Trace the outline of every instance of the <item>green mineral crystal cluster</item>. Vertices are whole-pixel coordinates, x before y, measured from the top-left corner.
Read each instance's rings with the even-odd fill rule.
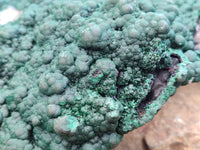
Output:
[[[168,98],[175,93],[177,87],[192,82],[200,81],[200,50],[194,50],[194,42],[193,38],[199,15],[200,7],[200,0],[98,0],[0,0],[0,10],[4,9],[9,5],[23,11],[19,19],[0,27],[0,150],[108,150],[118,145],[124,134],[135,129],[151,120]]]

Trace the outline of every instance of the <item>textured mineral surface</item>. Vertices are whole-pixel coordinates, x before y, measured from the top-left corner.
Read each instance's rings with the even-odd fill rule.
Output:
[[[174,95],[168,99],[166,103],[162,107],[161,109],[153,119],[151,122],[147,123],[143,126],[136,129],[124,135],[122,142],[118,146],[111,150],[199,150],[200,148],[200,91],[199,93],[200,86],[200,82],[194,83],[179,87]]]
[[[193,36],[199,15],[200,5],[200,0],[166,0],[162,1],[154,0],[60,0],[53,1],[49,0],[22,0],[18,1],[0,0],[0,10],[4,9],[9,5],[23,11],[19,19],[13,22],[0,26],[0,149],[5,150],[11,149],[20,150],[107,150],[118,145],[124,134],[135,129],[151,120],[168,98],[175,93],[177,87],[192,82],[200,81],[200,54],[199,50],[194,51],[194,41]]]

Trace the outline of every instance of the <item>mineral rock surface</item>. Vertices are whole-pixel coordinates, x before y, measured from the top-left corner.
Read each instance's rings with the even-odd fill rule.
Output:
[[[19,19],[0,27],[0,145],[0,149],[14,149],[39,150],[44,149],[99,150],[106,150],[114,147],[121,141],[123,134],[127,133],[150,121],[157,112],[170,96],[174,94],[178,86],[200,80],[200,54],[198,50],[194,51],[194,45],[193,32],[197,22],[200,0],[187,1],[181,0],[170,1],[144,0],[73,0],[60,0],[56,1],[46,0],[30,0],[10,1],[0,0],[0,9],[4,9],[8,4],[23,11]]]

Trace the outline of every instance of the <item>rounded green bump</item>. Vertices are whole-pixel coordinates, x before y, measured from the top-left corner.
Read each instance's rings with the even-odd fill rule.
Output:
[[[197,58],[198,58],[197,53],[193,52],[195,51],[189,50],[184,53],[186,55],[189,60],[189,61],[194,62],[195,62]]]
[[[47,106],[47,109],[49,116],[54,117],[56,117],[60,115],[61,111],[61,110],[60,106],[53,104],[51,104]]]
[[[54,129],[56,133],[67,136],[74,135],[76,132],[79,125],[80,125],[78,120],[76,120],[78,119],[72,116],[61,116],[63,117],[59,117],[54,120]]]
[[[175,38],[175,43],[180,46],[184,46],[186,41],[185,42],[185,38],[181,35],[176,35]]]
[[[139,8],[144,11],[147,12],[149,12],[154,11],[154,7],[151,1],[147,0],[140,0],[139,3]]]
[[[84,144],[81,148],[81,150],[94,150],[95,149],[93,145],[91,144],[85,143],[87,144]]]

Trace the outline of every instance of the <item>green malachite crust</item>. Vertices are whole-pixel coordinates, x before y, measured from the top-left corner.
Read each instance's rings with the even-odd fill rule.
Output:
[[[117,146],[122,139],[123,135],[143,125],[151,120],[166,101],[171,96],[176,92],[178,86],[200,81],[200,50],[194,50],[194,41],[193,36],[200,12],[200,0],[166,0],[160,1],[154,0],[30,0],[0,0],[0,11],[10,5],[23,11],[19,19],[13,22],[0,26],[0,150],[107,150]]]

